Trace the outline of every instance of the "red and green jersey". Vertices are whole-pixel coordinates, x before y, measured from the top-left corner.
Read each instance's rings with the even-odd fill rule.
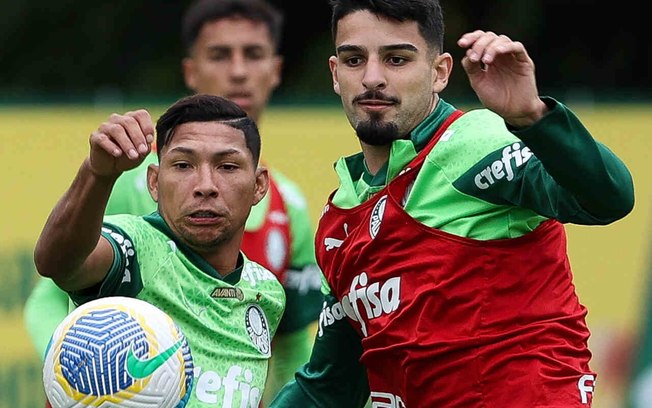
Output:
[[[444,102],[411,134],[411,139],[394,141],[387,166],[374,176],[367,174],[361,154],[339,160],[335,167],[341,182],[326,204],[316,235],[317,259],[323,271],[327,303],[321,315],[319,333],[311,360],[282,392],[272,406],[362,406],[369,391],[374,404],[391,407],[438,406],[493,407],[549,406],[590,407],[595,375],[589,368],[588,331],[585,321],[586,311],[576,296],[566,251],[563,223],[608,224],[631,211],[633,188],[629,170],[605,147],[596,141],[564,105],[546,98],[551,112],[533,127],[511,132],[500,117],[486,110],[472,110],[450,123],[456,109]]]

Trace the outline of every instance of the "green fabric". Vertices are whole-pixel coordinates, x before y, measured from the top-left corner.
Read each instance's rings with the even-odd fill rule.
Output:
[[[268,406],[281,387],[293,379],[295,371],[308,361],[311,351],[313,343],[315,324],[280,336],[278,332],[273,341],[273,355],[270,363],[268,379],[263,396],[263,406]]]
[[[166,312],[178,323],[188,339],[192,353],[196,376],[188,408],[223,406],[257,406],[262,396],[266,379],[272,340],[284,311],[285,297],[282,286],[271,272],[241,256],[239,267],[222,278],[206,262],[177,240],[159,215],[155,213],[149,216],[117,215],[105,217],[103,235],[115,243],[117,250],[115,257],[119,259],[95,293],[69,294],[77,304],[95,297],[129,294],[159,307]],[[256,338],[249,336],[254,330],[247,323],[250,316],[263,323],[263,334]],[[263,315],[251,316],[259,312]]]
[[[24,306],[23,313],[24,323],[30,338],[39,358],[44,359],[46,349],[52,335],[59,324],[72,308],[67,293],[63,291],[49,278],[40,277],[31,292]]]
[[[305,198],[297,185],[277,169],[270,169],[271,175],[276,182],[285,204],[290,224],[291,243],[290,264],[283,283],[286,296],[286,307],[274,341],[272,358],[270,362],[271,367],[265,393],[265,400],[269,401],[282,386],[292,378],[292,374],[308,360],[313,342],[310,328],[317,321],[323,302],[323,296],[321,292],[321,272],[316,263],[314,243],[314,232]],[[259,228],[268,211],[270,194],[266,194],[265,200],[253,207],[245,228],[255,230]]]
[[[309,363],[301,367],[295,375],[295,379],[285,385],[270,404],[270,408],[291,407],[297,407],[308,408],[312,407],[353,408],[364,407],[369,397],[369,388],[367,382],[366,372],[359,360],[362,350],[359,337],[345,318],[318,330],[321,330],[315,340]],[[337,303],[337,299],[332,296],[327,296],[325,301],[329,307]]]

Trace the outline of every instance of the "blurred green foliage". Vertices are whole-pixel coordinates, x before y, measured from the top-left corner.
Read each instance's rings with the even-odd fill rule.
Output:
[[[186,92],[181,78],[179,62],[183,54],[179,41],[180,17],[190,1],[128,0],[102,1],[61,0],[56,2],[41,0],[3,0],[0,32],[0,102],[95,102],[175,98]],[[562,93],[570,98],[604,101],[617,99],[628,101],[652,98],[652,51],[648,40],[646,14],[627,6],[606,7],[589,0],[499,0],[488,2],[472,0],[443,0],[447,33],[445,46],[458,62],[462,55],[455,42],[462,33],[475,29],[493,30],[523,42],[537,64],[537,73],[542,94]],[[286,14],[286,28],[281,51],[285,57],[285,80],[275,95],[275,101],[334,102],[327,63],[332,47],[330,36],[330,11],[327,0],[296,2],[272,0]],[[471,98],[466,79],[458,63],[451,78],[448,95]]]

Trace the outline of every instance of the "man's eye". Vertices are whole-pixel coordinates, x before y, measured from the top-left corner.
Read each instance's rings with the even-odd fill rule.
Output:
[[[263,53],[259,51],[250,51],[252,52],[247,52],[245,55],[246,59],[256,61],[261,60],[265,57],[264,53]]]
[[[209,56],[209,60],[214,61],[223,61],[229,58],[230,57],[226,54],[210,54]]]
[[[389,58],[388,57],[388,62],[392,65],[402,65],[406,63],[407,61],[407,59],[403,57],[399,56],[393,56]]]
[[[350,66],[356,66],[360,65],[363,61],[363,59],[359,57],[350,57],[345,60],[345,63]]]
[[[173,165],[175,168],[182,169],[186,169],[190,168],[190,165],[187,163],[182,162],[180,163],[176,163]]]
[[[237,169],[238,167],[237,165],[233,164],[223,164],[219,166],[221,167],[220,168],[227,171],[233,171]]]

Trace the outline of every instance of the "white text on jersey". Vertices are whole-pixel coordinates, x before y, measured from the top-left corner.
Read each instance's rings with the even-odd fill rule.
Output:
[[[226,375],[221,376],[216,372],[208,370],[203,372],[201,367],[195,367],[194,371],[195,383],[193,386],[197,399],[206,404],[212,404],[224,408],[231,408],[235,406],[242,408],[258,408],[262,394],[260,389],[251,386],[254,379],[253,373],[249,370],[236,365],[232,365],[228,370]],[[218,399],[219,391],[223,391],[223,397],[221,403]],[[237,400],[241,402],[237,405],[233,405]]]
[[[519,168],[529,160],[533,155],[527,146],[522,147],[518,142],[506,147],[502,151],[502,158],[495,161],[477,174],[474,178],[474,182],[477,187],[484,190],[488,188],[499,180],[504,178],[510,182],[514,177],[514,168]]]
[[[320,316],[319,323],[319,335],[323,335],[323,328],[332,324],[336,321],[341,319],[346,315],[351,319],[360,323],[360,329],[364,336],[368,336],[367,327],[365,322],[379,317],[384,314],[389,314],[397,310],[400,304],[400,293],[401,277],[393,277],[383,283],[375,282],[368,285],[368,277],[366,271],[353,277],[349,292],[338,302],[329,307],[325,304]],[[362,303],[362,309],[359,308]]]

